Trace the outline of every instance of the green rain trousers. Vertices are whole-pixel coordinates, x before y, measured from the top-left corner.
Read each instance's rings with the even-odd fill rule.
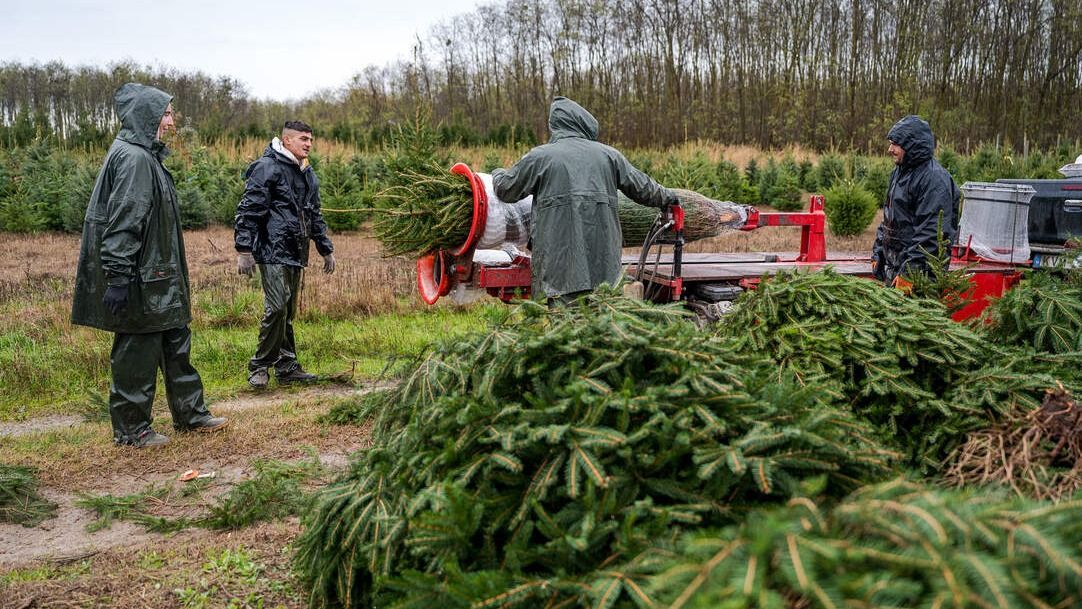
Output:
[[[259,266],[264,295],[264,315],[260,328],[257,349],[255,355],[249,362],[249,372],[273,366],[277,375],[289,374],[300,366],[297,360],[293,324],[293,320],[296,313],[303,267],[277,264],[260,264]]]
[[[151,428],[157,371],[161,369],[174,427],[181,430],[195,426],[212,417],[205,406],[201,378],[190,362],[191,332],[187,326],[157,332],[133,334],[115,333],[111,355],[112,383],[110,389],[109,409],[114,431],[114,440],[119,444],[138,444],[139,437]]]

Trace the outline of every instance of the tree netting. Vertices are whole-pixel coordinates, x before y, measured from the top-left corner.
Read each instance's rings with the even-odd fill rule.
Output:
[[[467,241],[473,219],[473,196],[469,181],[436,164],[430,163],[420,167],[402,171],[395,185],[380,194],[382,206],[375,216],[374,233],[389,255],[423,255],[437,249],[457,249]],[[488,216],[477,246],[481,249],[525,248],[528,243],[532,210],[532,196],[517,202],[506,202],[496,198],[490,174],[477,173],[487,190]],[[685,213],[685,240],[689,242],[719,235],[722,231],[739,229],[747,219],[746,206],[714,200],[689,190],[675,189]],[[623,247],[641,246],[659,213],[659,209],[638,204],[619,194],[617,214],[623,232]]]
[[[673,188],[685,213],[685,241],[690,242],[717,236],[726,230],[737,230],[743,226],[747,219],[747,206],[725,201],[716,201],[694,191]],[[621,193],[618,197],[618,214],[623,234],[623,247],[642,246],[659,213],[659,209],[638,204],[630,200]]]

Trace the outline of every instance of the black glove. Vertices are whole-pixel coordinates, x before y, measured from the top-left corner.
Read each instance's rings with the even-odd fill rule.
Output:
[[[125,285],[108,286],[103,298],[103,305],[114,315],[118,315],[127,307],[129,287],[126,283]]]

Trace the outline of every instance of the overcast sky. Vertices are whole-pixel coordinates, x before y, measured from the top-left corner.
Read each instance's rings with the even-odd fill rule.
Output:
[[[301,98],[320,89],[340,87],[367,65],[382,65],[407,56],[417,35],[426,36],[432,26],[455,15],[474,12],[481,0],[393,0],[361,1],[335,0],[290,1],[178,0],[170,3],[157,0],[8,0],[1,18],[5,32],[0,37],[0,62],[44,62],[60,59],[70,66],[83,65],[104,66],[113,61],[132,60],[141,65],[165,66],[236,78],[244,83],[254,97],[284,100]]]

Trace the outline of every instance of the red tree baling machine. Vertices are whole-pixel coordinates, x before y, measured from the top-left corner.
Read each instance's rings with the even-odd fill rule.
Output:
[[[761,253],[684,253],[684,212],[677,204],[662,211],[638,256],[624,256],[623,263],[629,276],[642,284],[642,297],[655,302],[683,301],[705,319],[717,319],[743,291],[754,288],[764,276],[788,270],[817,270],[829,266],[837,273],[872,278],[868,252],[829,252],[826,247],[824,197],[812,194],[805,212],[762,212],[752,207],[742,230],[747,231],[770,227],[797,227],[802,231],[799,252]],[[989,304],[989,298],[998,297],[1020,280],[1022,269],[1033,266],[1029,247],[1024,241],[1029,200],[1034,189],[1024,185],[967,183],[963,188],[968,202],[962,216],[959,244],[953,248],[952,268],[966,268],[973,288],[966,296],[968,304],[954,315],[957,320],[975,317]],[[473,191],[473,217],[469,236],[458,249],[429,254],[417,261],[418,285],[422,299],[429,305],[454,292],[483,291],[504,301],[529,297],[531,280],[530,258],[515,247],[493,250],[479,248],[491,205],[507,205],[493,199],[490,179],[459,162],[451,170],[469,180]]]

